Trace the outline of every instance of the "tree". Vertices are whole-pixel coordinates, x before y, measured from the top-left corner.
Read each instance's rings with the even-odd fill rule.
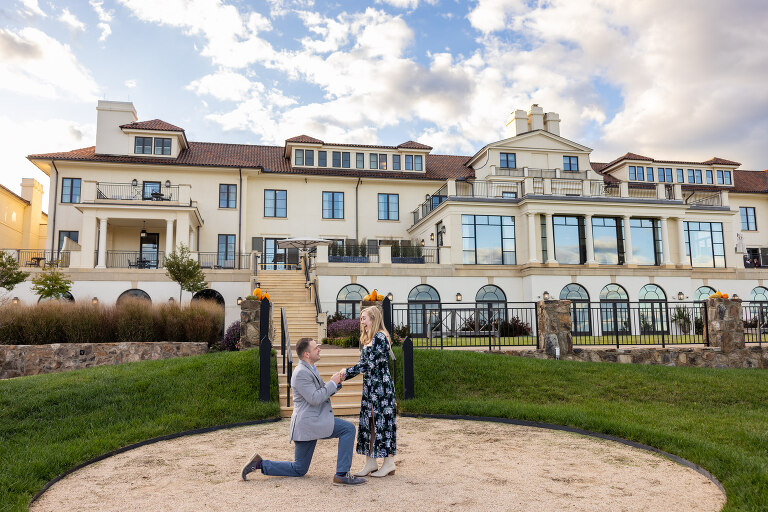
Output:
[[[59,267],[51,267],[42,271],[30,280],[33,284],[32,289],[43,299],[49,298],[62,299],[71,290],[72,282],[67,275],[60,271]]]
[[[29,276],[28,272],[19,271],[19,262],[9,254],[8,254],[0,250],[0,287],[10,291],[18,284],[24,281]]]
[[[165,263],[166,275],[172,280],[176,282],[180,285],[180,294],[179,305],[181,302],[182,292],[185,290],[191,293],[195,293],[207,288],[208,284],[205,280],[205,275],[201,268],[199,263],[191,258],[189,248],[183,244],[179,244],[178,251],[175,250],[166,257]]]

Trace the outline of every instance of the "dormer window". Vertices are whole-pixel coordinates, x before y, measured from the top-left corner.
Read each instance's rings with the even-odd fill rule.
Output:
[[[327,152],[325,151],[318,151],[318,166],[321,167],[326,167],[327,165]]]
[[[392,169],[395,170],[401,170],[401,159],[400,155],[393,155],[392,158]]]
[[[296,149],[295,152],[294,165],[304,165],[304,150],[298,149]]]
[[[375,153],[371,153],[369,157],[370,169],[378,169],[379,155]]]
[[[171,155],[171,138],[145,137],[135,136],[135,154],[145,154],[166,155]]]
[[[387,154],[383,153],[379,153],[379,169],[384,170],[388,169],[387,168]]]
[[[305,150],[305,165],[308,166],[314,166],[314,150]]]
[[[154,140],[154,155],[171,155],[171,138],[159,138],[155,137]]]
[[[152,154],[152,137],[140,137],[136,136],[135,139],[135,154]]]
[[[723,185],[730,185],[732,184],[731,177],[731,171],[727,171],[719,170],[717,172],[717,183]]]
[[[423,158],[421,155],[405,155],[405,170],[412,170],[421,171],[423,168],[422,164]]]

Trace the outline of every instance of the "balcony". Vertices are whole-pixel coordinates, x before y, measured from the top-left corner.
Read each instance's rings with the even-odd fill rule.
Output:
[[[65,268],[70,266],[70,251],[55,251],[40,249],[3,249],[2,252],[6,253],[18,261],[20,267],[29,268],[39,268],[58,267]]]
[[[194,206],[190,197],[191,185],[172,185],[167,180],[163,185],[159,182],[139,182],[135,180],[131,183],[94,182],[85,180],[83,184],[81,204],[107,204],[169,206]]]
[[[145,252],[134,250],[106,250],[106,268],[142,269],[164,269],[166,256],[165,251],[157,251]],[[202,269],[206,270],[233,269],[251,269],[251,253],[243,253],[221,255],[216,252],[191,252],[190,257],[199,263]],[[98,253],[94,253],[94,263],[98,257]]]

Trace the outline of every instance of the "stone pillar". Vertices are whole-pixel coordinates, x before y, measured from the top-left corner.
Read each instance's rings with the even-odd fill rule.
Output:
[[[662,247],[663,265],[672,265],[671,257],[671,253],[669,243],[669,239],[668,222],[667,217],[663,217],[660,219],[661,229],[662,243]]]
[[[733,299],[713,298],[706,301],[707,322],[706,327],[710,347],[720,347],[723,353],[727,353],[737,349],[745,349],[745,342],[744,327],[741,312],[741,299]]]
[[[537,247],[536,240],[536,231],[535,227],[536,213],[529,212],[527,213],[528,221],[528,263],[538,263],[536,247]]]
[[[546,354],[552,356],[562,357],[573,352],[572,334],[571,300],[554,300],[546,301],[542,300],[537,302],[538,326],[537,348],[545,350]]]
[[[106,268],[106,255],[107,233],[107,226],[108,218],[100,218],[99,223],[99,240],[98,255],[97,268]]]
[[[381,245],[383,246],[379,246],[379,264],[391,264],[391,246],[385,245]]]
[[[240,332],[241,345],[244,348],[258,347],[260,342],[259,336],[260,332],[261,316],[261,301],[253,300],[243,300],[241,305]],[[269,338],[271,343],[275,346],[275,334],[273,318],[275,314],[271,314],[269,320]],[[297,340],[292,341],[294,344]]]
[[[625,264],[629,265],[630,264],[634,263],[631,234],[630,217],[625,215],[623,218],[624,229],[625,243]]]
[[[587,254],[587,264],[592,264],[596,263],[594,253],[594,245],[592,223],[592,215],[588,213],[585,217],[586,250]]]
[[[547,259],[546,263],[557,263],[555,255],[554,240],[552,220],[552,214],[548,213],[545,216],[546,244],[547,242]]]

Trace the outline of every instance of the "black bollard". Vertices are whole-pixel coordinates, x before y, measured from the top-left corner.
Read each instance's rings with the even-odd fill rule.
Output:
[[[403,393],[404,399],[414,399],[414,372],[413,349],[413,344],[409,337],[406,337],[403,343],[402,351],[403,353]]]
[[[271,310],[271,303],[267,300],[262,300],[260,308],[259,350],[260,354],[259,397],[260,401],[268,403],[271,399],[271,392],[270,388],[271,380],[271,342],[269,338],[269,329]]]

